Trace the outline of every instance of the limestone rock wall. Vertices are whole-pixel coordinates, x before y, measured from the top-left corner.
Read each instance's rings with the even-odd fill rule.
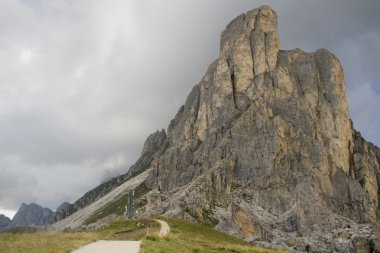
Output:
[[[235,232],[246,238],[255,235],[274,239],[277,230],[306,237],[316,231],[328,231],[341,228],[348,224],[365,223],[380,225],[379,199],[380,191],[379,149],[366,141],[354,130],[350,122],[345,87],[343,69],[338,59],[325,48],[310,54],[298,49],[287,51],[281,50],[277,28],[277,14],[266,5],[238,17],[229,24],[221,36],[220,55],[211,65],[202,80],[192,90],[186,101],[170,124],[168,130],[166,144],[152,162],[153,171],[147,182],[150,188],[158,190],[163,196],[159,207],[150,206],[147,212],[185,217],[210,224],[225,224],[222,229]]]

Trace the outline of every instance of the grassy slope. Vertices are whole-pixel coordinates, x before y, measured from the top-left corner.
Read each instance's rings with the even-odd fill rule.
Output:
[[[15,253],[68,253],[82,245],[95,241],[99,239],[98,233],[51,233],[35,234],[37,233],[29,234],[18,234],[0,233],[0,252]]]
[[[156,222],[151,220],[141,219],[143,220],[121,221],[112,223],[109,227],[92,232],[61,232],[39,233],[0,233],[0,252],[13,253],[68,253],[75,249],[76,249],[83,245],[99,240],[140,240],[145,237],[147,230],[152,231],[158,231],[160,225]]]
[[[141,253],[206,253],[224,252],[225,253],[263,253],[286,252],[284,251],[274,250],[259,248],[253,246],[240,239],[215,230],[209,227],[195,224],[186,221],[175,219],[163,219],[168,222],[171,230],[169,234],[165,238],[160,238],[156,236],[151,236],[147,237],[143,240]]]
[[[284,252],[280,251],[258,248],[251,245],[238,238],[216,231],[212,228],[201,225],[194,224],[183,220],[164,218],[170,224],[170,234],[162,238],[158,237],[159,224],[152,220],[145,219],[126,221],[119,221],[111,224],[109,227],[92,232],[65,232],[43,233],[0,233],[0,252],[13,253],[68,253],[81,246],[99,240],[139,240],[143,239],[142,244],[141,253],[211,253],[219,252],[230,253],[266,253]]]

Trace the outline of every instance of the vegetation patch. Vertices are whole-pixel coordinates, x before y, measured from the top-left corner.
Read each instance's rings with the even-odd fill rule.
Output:
[[[78,248],[83,245],[99,240],[100,238],[99,234],[95,232],[74,232],[70,233],[66,232],[52,232],[48,233],[30,233],[22,234],[0,233],[0,242],[1,252],[14,253],[19,253],[23,252],[32,253],[68,253]]]
[[[132,220],[118,221],[113,223],[108,227],[98,230],[98,234],[99,233],[103,239],[110,240],[140,240],[144,238],[148,234],[154,233],[159,231],[160,227],[159,223],[153,220],[147,219],[138,219],[136,220]]]
[[[149,234],[151,235],[147,235],[145,239],[147,240],[154,241],[159,241],[161,239],[159,235],[155,234]]]
[[[227,253],[274,253],[287,252],[285,251],[259,248],[252,245],[239,238],[234,237],[224,233],[215,230],[209,227],[177,219],[161,218],[168,222],[170,227],[170,233],[162,239],[155,240],[154,237],[148,236],[142,241],[141,249],[140,253],[164,253],[162,252],[171,253],[213,253],[222,252]]]
[[[109,203],[105,206],[101,208],[91,215],[84,223],[86,225],[93,223],[99,220],[112,214],[121,215],[123,214],[128,203],[128,192],[121,197]],[[135,198],[136,200],[149,191],[150,190],[146,187],[145,182],[144,182],[135,188]],[[139,206],[135,207],[139,209]]]
[[[127,205],[128,201],[128,194],[126,194],[121,197],[109,203],[95,212],[88,218],[86,220],[84,223],[86,225],[93,223],[99,220],[112,214],[121,215],[123,214],[125,210],[125,206]]]
[[[39,231],[39,228],[35,227],[14,227],[16,228],[7,229],[7,233],[15,234],[30,233],[34,233]]]
[[[202,212],[202,218],[203,218],[201,222],[204,225],[211,227],[215,227],[219,222],[219,220],[213,217],[213,215],[212,210],[208,209],[203,209]]]
[[[145,194],[149,192],[150,190],[146,185],[144,181],[143,183],[142,183],[138,186],[135,188],[135,197],[136,199],[140,198]]]

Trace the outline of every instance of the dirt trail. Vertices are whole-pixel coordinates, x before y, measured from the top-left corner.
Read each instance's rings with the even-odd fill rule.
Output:
[[[168,234],[170,230],[168,223],[165,221],[160,220],[156,219],[155,221],[159,222],[161,226],[159,233],[160,236],[162,237]]]

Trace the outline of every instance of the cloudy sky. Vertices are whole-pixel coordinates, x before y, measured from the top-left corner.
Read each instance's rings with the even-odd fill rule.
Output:
[[[254,1],[243,0],[53,0],[0,0],[0,213],[11,215],[23,203],[35,202],[54,209],[63,201],[74,201],[87,191],[109,177],[125,171],[138,157],[146,136],[157,129],[165,128],[193,86],[199,81],[209,65],[218,55],[219,36],[229,21],[238,15],[268,2],[277,11],[279,18],[279,30],[283,49],[301,48],[307,51],[313,51],[319,48],[328,48],[339,57],[344,67],[351,115],[355,125],[368,140],[380,145],[380,17],[380,1],[330,0],[307,1],[301,0]]]

